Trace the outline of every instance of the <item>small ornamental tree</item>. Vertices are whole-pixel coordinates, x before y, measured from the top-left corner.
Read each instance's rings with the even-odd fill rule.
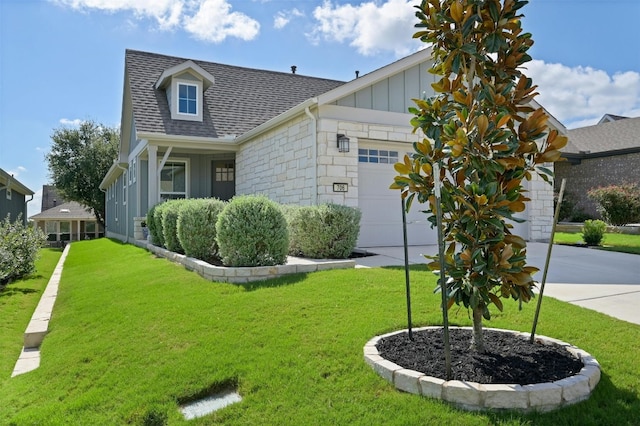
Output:
[[[526,244],[523,238],[512,234],[510,221],[520,221],[514,216],[525,210],[524,180],[530,180],[535,170],[548,183],[553,173],[545,164],[557,161],[567,138],[546,127],[548,118],[543,109],[532,106],[536,88],[520,69],[531,59],[527,52],[533,43],[530,33],[522,33],[519,10],[528,2],[509,0],[423,0],[416,13],[419,31],[413,36],[431,44],[433,65],[429,71],[440,78],[432,86],[436,93],[435,97],[415,101],[417,107],[409,110],[416,116],[410,121],[415,131],[421,130],[425,138],[414,144],[415,154],[394,165],[398,174],[390,187],[401,190],[409,209],[414,199],[429,206],[428,219],[434,227],[436,223],[435,211],[434,178],[442,182],[443,239],[446,249],[444,257],[446,268],[448,310],[455,302],[471,310],[473,319],[472,349],[483,353],[482,319],[490,319],[489,305],[494,304],[502,311],[502,297],[527,302],[533,297],[533,275],[537,268],[526,265]],[[441,269],[436,255],[429,267],[435,271]],[[440,164],[440,176],[433,176],[433,165]]]

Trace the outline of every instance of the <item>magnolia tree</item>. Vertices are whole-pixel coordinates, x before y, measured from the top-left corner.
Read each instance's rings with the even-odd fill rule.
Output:
[[[455,303],[471,310],[473,319],[473,349],[483,352],[482,318],[490,319],[489,305],[493,304],[502,311],[502,297],[527,302],[533,297],[533,275],[538,269],[526,264],[526,241],[512,232],[512,222],[522,221],[515,216],[525,210],[527,199],[524,184],[536,172],[548,183],[553,174],[548,165],[560,159],[560,150],[568,139],[547,127],[548,115],[532,101],[537,93],[531,79],[524,75],[522,66],[532,58],[526,53],[533,43],[530,33],[522,33],[520,9],[528,2],[509,0],[423,0],[416,13],[419,31],[413,37],[431,45],[433,65],[429,71],[439,77],[433,85],[436,96],[415,101],[416,107],[409,110],[416,116],[410,121],[416,132],[421,131],[424,137],[414,144],[414,153],[395,165],[397,174],[391,187],[401,190],[409,209],[413,200],[428,204],[428,220],[435,227],[436,198],[434,194],[434,179],[441,180],[441,199],[446,287],[447,310]],[[433,256],[430,269],[440,271],[440,256]],[[434,177],[433,170],[438,163],[440,174]]]

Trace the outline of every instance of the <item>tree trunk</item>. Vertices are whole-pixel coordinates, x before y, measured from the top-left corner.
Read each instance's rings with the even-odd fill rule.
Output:
[[[478,304],[477,307],[473,309],[473,333],[471,345],[471,349],[479,353],[484,353],[485,351],[484,347],[482,319],[483,319],[484,304]]]

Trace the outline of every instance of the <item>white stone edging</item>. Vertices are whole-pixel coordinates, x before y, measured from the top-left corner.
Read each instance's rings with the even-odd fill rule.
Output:
[[[355,268],[355,261],[350,259],[344,260],[311,260],[293,257],[288,257],[288,263],[284,265],[245,267],[228,267],[212,265],[204,261],[173,252],[142,240],[136,240],[135,244],[140,247],[145,248],[156,255],[181,264],[187,269],[196,272],[205,279],[216,282],[243,283],[265,280],[291,274],[313,272],[332,269],[342,269]]]
[[[537,334],[535,341],[543,344],[558,344],[583,362],[584,366],[577,374],[554,382],[524,385],[510,384],[483,384],[472,382],[454,380],[448,381],[439,378],[428,376],[423,373],[404,368],[382,357],[376,346],[380,339],[405,332],[406,329],[377,336],[368,341],[364,347],[364,359],[381,377],[390,382],[398,389],[406,392],[447,401],[461,408],[472,411],[492,409],[506,409],[524,412],[534,411],[545,412],[586,400],[600,380],[601,372],[599,362],[588,353],[568,343]],[[512,333],[528,339],[531,334],[514,331],[490,328],[484,330]],[[430,329],[442,329],[438,325],[413,329],[413,332]],[[462,329],[471,329],[471,327],[451,327]]]

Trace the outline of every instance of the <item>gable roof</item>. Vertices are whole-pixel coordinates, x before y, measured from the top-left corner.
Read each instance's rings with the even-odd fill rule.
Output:
[[[568,131],[569,143],[564,149],[564,153],[569,156],[572,154],[579,154],[589,156],[602,156],[602,154],[620,154],[630,152],[640,152],[640,117],[635,118],[628,118],[570,130]]]
[[[95,216],[83,205],[73,201],[65,203],[59,205],[32,216],[29,218],[33,220],[59,220],[63,219],[70,220],[96,220]]]
[[[125,82],[129,87],[135,124],[137,132],[212,138],[223,138],[228,135],[240,135],[271,119],[308,99],[329,91],[345,83],[340,81],[312,77],[296,74],[247,68],[195,60],[190,61],[215,79],[215,84],[205,90],[203,98],[203,122],[172,120],[165,91],[154,87],[164,72],[191,60],[187,59],[127,49],[125,57]]]
[[[21,194],[26,195],[34,195],[34,192],[28,188],[20,182],[12,175],[8,173],[4,170],[0,168],[0,189],[4,189],[9,186],[13,190]]]

